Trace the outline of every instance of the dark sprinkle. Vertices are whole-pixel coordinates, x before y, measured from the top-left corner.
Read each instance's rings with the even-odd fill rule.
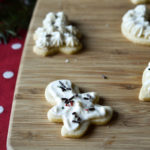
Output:
[[[91,99],[92,99],[91,95],[87,94],[87,96]]]
[[[78,113],[74,112],[71,114],[75,115]]]
[[[73,95],[71,98],[68,99],[71,100],[75,97]]]
[[[86,97],[82,98],[85,100],[89,100],[90,99]]]
[[[67,90],[66,89],[60,86],[57,86],[62,89],[63,92]]]
[[[78,118],[78,115],[76,113],[75,118]]]
[[[81,118],[79,117],[78,116],[77,121],[81,121]]]
[[[76,94],[75,97],[78,97],[80,95]]]
[[[69,100],[66,98],[60,98],[63,100]]]
[[[75,120],[72,120],[72,122],[76,123],[80,123],[81,122],[81,118],[78,116],[76,112],[74,112],[71,114],[75,116]]]
[[[68,100],[69,99],[65,100],[65,104],[69,104],[71,102]]]
[[[150,70],[150,68],[147,69]]]
[[[51,37],[51,35],[49,34],[47,34],[46,37]]]
[[[64,88],[66,88],[64,84],[60,81],[59,80],[60,85]]]
[[[57,86],[60,88],[61,88],[63,92],[69,90],[71,90],[71,88],[67,88],[60,80],[59,82],[61,86]]]
[[[75,116],[75,118],[79,118],[76,112],[74,112],[71,114]]]
[[[108,79],[108,77],[104,75],[102,75],[103,80],[104,79]]]
[[[72,120],[73,123],[79,123],[75,120]]]
[[[64,109],[64,107],[61,108]]]
[[[73,123],[80,123],[80,121],[76,120],[78,121],[75,120],[72,120]]]
[[[94,111],[95,110],[94,106],[93,108],[89,108],[89,111]]]
[[[66,101],[63,103],[67,104],[72,103],[71,105],[75,102],[73,100],[74,96],[72,96],[72,97],[68,99],[69,98],[61,98],[61,100]]]

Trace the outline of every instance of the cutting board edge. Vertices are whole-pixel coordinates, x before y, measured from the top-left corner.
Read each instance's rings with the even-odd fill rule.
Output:
[[[11,110],[10,117],[9,125],[8,130],[6,145],[7,150],[14,150],[13,144],[11,143],[12,137],[11,135],[13,122],[14,115],[16,102],[16,98],[15,96],[18,92],[18,87],[19,81],[21,77],[23,66],[23,64],[24,58],[26,54],[26,50],[27,44],[30,38],[29,34],[28,34],[27,34],[24,46],[23,51],[21,58],[19,69],[17,78],[16,83],[14,94],[13,99]],[[37,6],[38,8],[39,1],[40,0],[38,0],[35,5],[35,8],[32,15],[30,25],[29,23],[29,27],[27,33],[29,33],[29,32],[31,29],[31,27],[34,21],[32,18],[33,18],[34,15],[35,17]]]

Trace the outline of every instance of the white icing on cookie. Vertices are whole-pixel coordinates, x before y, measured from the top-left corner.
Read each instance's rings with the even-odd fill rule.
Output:
[[[46,34],[46,32],[45,28],[41,27],[38,27],[35,31],[36,36],[40,37],[41,36],[44,34]]]
[[[51,35],[50,43],[51,45],[56,47],[59,46],[63,45],[63,41],[62,36],[60,32],[52,32]]]
[[[49,92],[55,100],[56,101],[56,105],[52,107],[49,111],[49,113],[51,113],[55,116],[62,118],[65,128],[69,131],[74,131],[78,129],[84,122],[90,122],[90,120],[104,118],[106,118],[107,114],[107,110],[106,107],[110,109],[112,112],[112,109],[111,108],[107,106],[103,106],[96,104],[98,98],[94,92],[82,93],[84,94],[79,93],[79,89],[77,87],[73,87],[72,83],[68,80],[58,80],[50,83],[47,87],[46,91],[50,91]]]
[[[49,13],[48,13],[43,21],[43,27],[45,28],[49,28],[51,26],[53,26],[51,25],[55,22],[56,16],[55,18],[55,13],[51,12]]]
[[[66,47],[67,46],[73,47],[79,44],[79,40],[74,36],[70,34],[66,33],[64,34],[65,40]]]
[[[49,47],[51,46],[51,40],[47,35],[46,37],[46,33],[41,33],[40,37],[36,40],[36,46],[40,48]]]
[[[69,25],[65,27],[68,32],[74,35],[77,35],[78,31],[79,32],[77,28],[71,25]]]
[[[122,22],[123,20],[123,25],[128,32],[133,36],[135,36],[139,38],[141,37],[146,39],[150,39],[150,25],[148,19],[149,21],[149,12],[146,6],[144,5],[139,5],[134,8],[136,9],[129,10],[123,17]]]
[[[141,91],[140,89],[139,99],[145,101],[150,101],[150,62],[147,67],[145,69],[143,73],[142,82],[142,86]]]
[[[43,27],[39,27],[35,32],[36,47],[39,48],[55,47],[68,46],[70,47],[79,46],[79,41],[76,36],[79,32],[76,28],[71,25],[68,25],[68,21],[66,15],[62,12],[55,13],[51,12],[49,13],[48,13],[43,21]],[[47,36],[47,35],[50,35],[48,39]]]

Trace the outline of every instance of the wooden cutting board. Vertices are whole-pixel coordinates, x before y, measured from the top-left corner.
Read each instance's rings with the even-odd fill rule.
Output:
[[[31,22],[26,41],[15,92],[13,104],[7,145],[9,150],[92,150],[124,150],[128,149],[141,150],[141,149],[148,150],[150,149],[150,103],[146,102],[139,102],[138,96],[141,85],[141,77],[143,71],[150,59],[150,48],[146,46],[136,45],[126,40],[121,34],[120,30],[121,18],[126,11],[134,6],[130,1],[126,0],[44,0],[38,0]],[[107,126],[91,126],[88,133],[80,139],[69,139],[61,137],[60,133],[62,124],[50,123],[47,118],[47,112],[50,108],[44,97],[44,90],[48,83],[58,79],[69,79],[80,87],[86,91],[96,91],[102,98],[103,104],[112,106],[115,111],[112,121]],[[51,11],[64,11],[68,16],[71,21],[75,23],[82,33],[84,47],[81,53],[69,56],[61,53],[55,55],[51,57],[40,57],[33,53],[32,50],[34,43],[32,39],[33,33],[37,27],[42,26],[42,21],[47,13]],[[102,75],[106,75],[109,79],[103,79]],[[69,63],[65,63],[65,59],[69,59]]]

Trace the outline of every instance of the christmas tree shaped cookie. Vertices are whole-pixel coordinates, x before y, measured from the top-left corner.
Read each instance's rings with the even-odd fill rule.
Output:
[[[121,27],[122,33],[127,39],[135,43],[137,43],[145,45],[150,45],[150,21],[149,23],[150,17],[150,12],[146,6],[144,5],[139,5],[135,7],[135,9],[130,10],[123,16],[122,23]]]
[[[81,36],[79,30],[74,26],[70,25],[66,15],[62,12],[55,13],[51,12],[49,13],[48,13],[43,21],[43,27],[38,27],[33,36],[33,38],[35,41],[35,46],[33,47],[33,51],[37,54],[43,56],[51,55],[60,51],[61,52],[67,54],[73,54],[79,51],[82,47],[82,45],[79,40]]]

